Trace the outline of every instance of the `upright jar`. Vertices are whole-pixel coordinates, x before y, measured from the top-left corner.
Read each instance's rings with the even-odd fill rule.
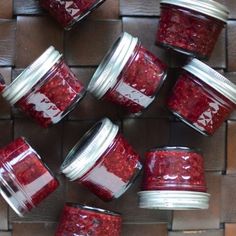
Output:
[[[0,192],[3,197],[8,203],[15,212],[20,216],[22,216],[33,208],[34,208],[47,197],[59,187],[59,183],[50,171],[46,166],[41,160],[39,156],[31,146],[27,143],[25,139],[21,137],[17,139],[3,148],[0,149]]]
[[[2,96],[12,105],[15,105],[39,123],[42,127],[47,127],[58,122],[71,111],[84,95],[85,91],[84,87],[71,71],[62,58],[62,55],[51,46],[32,64],[21,73],[10,85],[5,87],[2,92]]]
[[[122,222],[121,215],[117,213],[97,208],[76,204],[70,203],[66,203],[62,212],[55,236],[70,236],[81,235],[106,236],[120,236],[121,232],[121,224]]]
[[[146,153],[142,191],[138,193],[140,198],[139,205],[142,208],[151,208],[176,210],[181,209],[207,209],[209,204],[209,194],[206,193],[206,186],[202,154],[199,150],[192,149],[185,147],[165,147],[154,149]]]
[[[61,167],[61,171],[72,181],[76,181],[84,185],[92,192],[105,201],[109,201],[120,196],[128,189],[135,179],[142,167],[139,156],[127,142],[122,135],[117,131],[119,130],[118,126],[113,124],[109,119],[105,118],[98,122],[89,130],[69,153]]]
[[[195,1],[191,0],[161,0],[161,15],[156,41],[158,45],[195,57],[203,59],[208,59],[210,56],[215,46],[217,40],[222,30],[227,22],[229,11],[225,6],[212,0],[199,0]]]
[[[196,59],[192,59],[187,65],[183,67],[183,72],[178,79],[168,99],[168,108],[178,117],[183,121],[204,135],[212,135],[217,130],[236,107],[236,85],[231,82],[223,76],[205,64]]]
[[[148,107],[155,98],[158,91],[161,87],[166,77],[166,65],[150,52],[142,46],[138,39],[132,36],[127,33],[123,33],[118,39],[103,60],[93,76],[89,84],[88,89],[97,99],[105,99],[122,106],[127,109],[131,113],[140,113],[144,108]]]
[[[66,29],[69,30],[73,25],[81,20],[89,14],[94,10],[100,5],[106,1],[104,0],[70,0],[72,1],[64,0],[39,0],[40,5],[50,13],[60,24],[62,26]]]

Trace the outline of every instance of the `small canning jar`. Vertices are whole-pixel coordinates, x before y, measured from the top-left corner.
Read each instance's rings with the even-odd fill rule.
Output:
[[[106,118],[98,122],[89,130],[69,153],[61,167],[61,171],[68,177],[70,181],[76,181],[84,185],[92,192],[105,201],[109,201],[122,195],[131,185],[140,171],[142,167],[139,156],[133,149],[119,132],[119,128],[108,119]]]
[[[199,150],[192,149],[185,147],[165,147],[154,149],[146,153],[145,165],[144,166],[144,175],[142,191],[138,193],[140,198],[139,205],[142,208],[150,208],[178,210],[179,209],[207,209],[209,204],[209,194],[206,193],[206,185],[204,171],[204,165],[202,155]]]
[[[178,79],[168,99],[167,105],[172,112],[183,121],[204,135],[212,135],[217,130],[236,107],[236,85],[231,82],[223,76],[205,64],[196,59],[192,59],[187,65],[183,67],[183,72]]]
[[[133,37],[127,33],[123,33],[114,44],[103,60],[93,76],[89,84],[88,89],[97,99],[104,99],[124,107],[131,113],[140,113],[143,109],[147,108],[154,99],[157,93],[161,87],[166,77],[167,71],[167,67],[163,62],[142,46],[138,39],[138,38]]]
[[[60,24],[62,26],[67,30],[71,29],[73,25],[81,20],[89,14],[103,3],[106,1],[104,0],[72,0],[70,1],[66,0],[60,1],[62,0],[39,0],[40,5],[50,13]]]
[[[61,119],[69,113],[81,99],[85,93],[84,87],[71,71],[62,58],[62,55],[51,46],[32,64],[21,73],[10,85],[5,87],[2,92],[2,95],[12,106],[15,105],[30,116],[42,126],[47,127],[52,124],[58,123]]]
[[[222,30],[227,22],[229,11],[225,6],[212,0],[199,0],[195,1],[191,0],[161,0],[161,15],[157,34],[156,43],[160,46],[166,47],[185,54],[203,59],[208,59],[210,56],[215,46],[217,40]]]
[[[24,138],[21,137],[15,140],[3,148],[0,149],[0,192],[3,197],[17,214],[22,217],[25,213],[29,212],[33,208],[34,208],[47,197],[59,187],[59,183],[46,166],[41,160],[39,156],[31,146],[27,142]]]
[[[61,214],[61,217],[57,229],[55,236],[71,236],[78,235],[109,236],[120,236],[121,232],[121,227],[122,219],[120,214],[113,212],[97,208],[82,205],[71,203],[66,203]]]

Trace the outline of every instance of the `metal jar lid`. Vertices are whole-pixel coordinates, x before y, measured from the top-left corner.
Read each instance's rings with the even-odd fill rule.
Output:
[[[72,181],[73,181],[83,176],[96,162],[107,149],[110,145],[118,133],[119,127],[111,122],[108,118],[104,118],[93,126],[79,141],[75,146],[69,153],[65,159],[60,169],[62,173]]]
[[[183,7],[189,9],[196,11],[201,13],[218,19],[224,22],[227,22],[228,17],[229,13],[229,9],[223,5],[215,1],[211,0],[166,0],[161,0],[160,3],[163,4],[170,4]]]
[[[32,88],[53,66],[61,57],[62,55],[52,46],[50,46],[41,56],[22,72],[13,82],[2,91],[2,96],[12,105],[13,105],[29,92]]]
[[[184,191],[168,191],[164,190],[162,191],[144,191],[138,192],[139,198],[139,207],[142,208],[154,209],[169,210],[185,210],[204,209],[208,209],[209,205],[209,202],[210,194],[202,192]]]
[[[117,78],[121,72],[128,61],[138,43],[138,39],[125,32],[124,32],[116,41],[103,59],[99,66],[95,72],[88,86],[88,91],[90,91],[93,95],[99,99],[111,88],[116,84]]]
[[[220,93],[231,101],[236,104],[236,85],[207,65],[200,61],[196,59],[191,59],[191,61],[185,66],[182,68],[184,69],[192,74],[202,81],[204,82]]]

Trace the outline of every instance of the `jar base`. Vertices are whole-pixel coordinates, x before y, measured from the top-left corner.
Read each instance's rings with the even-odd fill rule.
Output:
[[[156,43],[157,47],[158,46],[165,49],[169,49],[174,51],[185,55],[189,57],[195,57],[201,60],[206,61],[210,58],[207,56],[203,56],[199,54],[192,51],[185,50],[179,47],[178,47],[171,45],[159,42],[158,40]]]
[[[99,7],[99,6],[105,2],[105,0],[98,0],[100,1],[96,1],[98,2],[96,3],[85,13],[80,15],[75,19],[73,19],[69,25],[63,28],[67,31],[69,31],[73,26],[73,25],[80,21],[88,15],[93,11]]]
[[[170,111],[172,114],[173,112],[173,116],[174,115],[183,122],[187,125],[194,129],[203,135],[208,137],[211,136],[211,135],[207,133],[202,131],[202,130],[199,129],[184,118],[176,112],[171,110]]]
[[[204,192],[182,191],[167,191],[163,190],[165,191],[144,191],[138,192],[139,198],[139,207],[142,208],[152,209],[169,210],[189,210],[208,209],[209,205],[209,202],[210,194]]]

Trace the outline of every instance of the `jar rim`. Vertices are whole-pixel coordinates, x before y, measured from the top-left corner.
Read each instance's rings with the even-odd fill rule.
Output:
[[[138,43],[138,38],[134,37],[124,31],[115,42],[111,48],[107,53],[96,70],[89,83],[88,87],[88,91],[90,91],[93,95],[99,99],[103,97],[108,90],[114,86],[116,82],[118,77],[128,61]]]
[[[53,46],[50,46],[46,51],[31,64],[21,73],[16,78],[10,85],[6,86],[2,92],[2,96],[12,105],[13,105],[29,92],[35,84],[37,84],[40,79],[51,69],[62,56]]]
[[[195,76],[199,79],[207,84],[215,90],[231,101],[235,104],[236,104],[236,85],[219,73],[204,63],[195,58],[190,60],[188,64],[182,68]]]
[[[68,202],[67,201],[66,206],[78,208],[91,211],[95,211],[95,212],[108,215],[117,216],[121,216],[121,214],[117,212],[103,209],[101,208],[93,207],[77,203]]]
[[[184,8],[196,11],[209,16],[213,17],[226,23],[228,19],[229,11],[229,9],[222,4],[217,2],[213,0],[200,0],[196,1],[188,0],[161,0],[160,3],[163,4],[169,4],[183,7]]]
[[[108,118],[103,118],[105,119],[100,120],[87,131],[71,150],[66,157],[59,170],[68,177],[72,181],[73,181],[83,176],[96,162],[107,149],[110,145],[118,133],[119,127],[111,122]]]
[[[157,190],[153,191],[142,191],[138,192],[139,200],[139,207],[142,208],[156,209],[167,210],[186,210],[203,209],[207,209],[209,206],[209,202],[210,194],[202,192],[187,191],[165,190],[155,191]]]
[[[203,154],[202,150],[199,148],[192,147],[182,146],[159,146],[161,147],[156,147],[151,149],[148,151],[147,152],[147,153],[157,151],[179,151],[177,150],[181,151],[194,152],[200,153],[198,154]]]

